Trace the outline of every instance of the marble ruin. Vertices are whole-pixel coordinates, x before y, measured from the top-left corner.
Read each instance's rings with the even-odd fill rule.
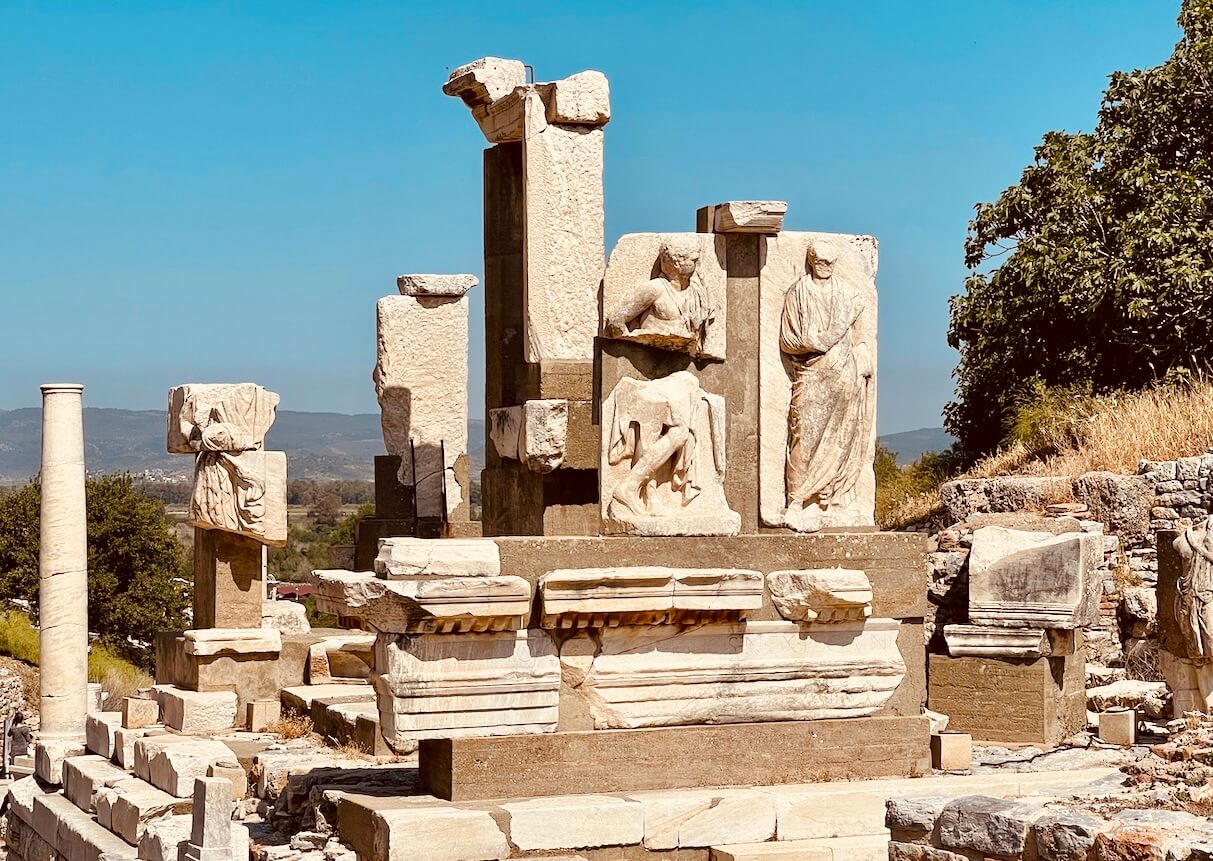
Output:
[[[1066,727],[1086,702],[1073,696],[1083,629],[1099,611],[1103,535],[984,526],[973,533],[963,613],[938,616],[928,602],[927,535],[875,530],[877,241],[872,237],[786,230],[786,201],[720,201],[697,210],[694,231],[626,234],[605,254],[603,168],[611,90],[599,71],[539,82],[521,61],[488,57],[453,70],[442,91],[464,102],[484,138],[484,275],[404,274],[376,307],[376,390],[386,453],[375,460],[375,513],[359,522],[352,562],[337,559],[311,573],[315,610],[336,617],[339,628],[311,629],[299,605],[266,601],[265,551],[286,541],[286,455],[265,449],[280,398],[254,383],[181,385],[169,392],[168,451],[195,456],[193,626],[156,638],[156,685],[88,715],[82,439],[79,386],[45,388],[42,611],[44,670],[38,782],[14,783],[8,841],[13,861],[229,861],[255,845],[256,861],[462,861],[545,857],[691,859],[882,857],[888,832],[877,822],[878,846],[845,824],[881,794],[837,781],[924,775],[935,759],[963,770],[974,755],[966,724],[996,712],[972,680],[986,673],[1046,701]],[[1185,561],[1176,586],[1176,662],[1202,678],[1208,661],[1203,526],[1175,546]],[[469,291],[481,288],[485,306],[485,459],[475,520],[468,433]],[[926,709],[928,692],[958,724],[947,738]],[[282,737],[301,723],[328,743]]]

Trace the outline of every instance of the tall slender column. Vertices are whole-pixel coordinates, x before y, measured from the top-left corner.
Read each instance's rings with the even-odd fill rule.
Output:
[[[87,610],[87,541],[82,403],[82,384],[50,384],[41,386],[43,399],[42,432],[39,619],[40,635],[40,724],[38,760],[39,777],[57,784],[62,758],[84,743],[87,706],[88,615]]]

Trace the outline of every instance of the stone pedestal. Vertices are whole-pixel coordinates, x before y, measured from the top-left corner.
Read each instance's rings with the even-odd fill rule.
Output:
[[[39,609],[41,686],[39,747],[35,759],[38,776],[48,783],[59,784],[62,758],[84,748],[88,706],[88,621],[87,542],[82,394],[83,386],[72,384],[43,385]]]
[[[262,604],[266,596],[263,575],[263,545],[254,538],[229,532],[196,528],[194,548],[194,605],[193,620],[196,628],[260,628],[262,616]]]
[[[948,729],[969,734],[978,742],[1030,745],[1051,749],[1086,726],[1085,666],[1081,644],[1074,655],[1029,659],[929,656],[928,675],[928,708],[949,716]]]

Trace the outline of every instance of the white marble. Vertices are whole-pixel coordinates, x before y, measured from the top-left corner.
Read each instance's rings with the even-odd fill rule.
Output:
[[[276,654],[281,651],[282,641],[281,633],[275,628],[264,628],[246,629],[220,628],[188,630],[183,632],[185,654],[195,656],[211,656],[223,654]]]
[[[658,626],[603,628],[592,638],[579,634],[562,643],[560,657],[567,690],[584,700],[597,729],[716,723],[855,717],[874,713],[887,701],[904,678],[905,668],[897,644],[898,622],[887,619],[871,619],[866,622],[806,626],[789,622],[755,622],[672,629]]]
[[[422,738],[505,735],[554,732],[557,725],[561,667],[553,641],[543,630],[490,633],[426,634],[415,636],[378,635],[376,642],[375,670],[372,676],[384,739],[398,753],[412,752]]]
[[[545,474],[562,466],[567,449],[569,405],[566,399],[532,399],[522,405],[489,410],[488,435],[499,457],[521,461],[533,471]]]
[[[467,274],[405,274],[397,277],[397,287],[401,295],[417,297],[460,297],[479,284],[477,276]]]
[[[781,231],[788,206],[787,201],[767,200],[740,200],[724,202],[711,207],[712,213],[711,223],[713,232],[720,233],[746,233],[775,234]]]
[[[506,575],[428,576],[391,580],[381,579],[369,573],[319,569],[312,574],[317,605],[321,610],[335,615],[359,618],[376,631],[399,634],[410,633],[440,633],[515,630],[524,628],[529,617],[532,593],[530,584],[523,578]]]
[[[876,328],[877,241],[872,237],[815,233],[783,232],[766,240],[766,256],[760,271],[759,372],[759,513],[763,524],[808,532],[831,527],[874,525],[875,498]],[[837,255],[831,265],[819,261],[815,276],[808,266],[813,247],[822,258]]]
[[[168,396],[168,427],[167,448],[169,453],[236,452],[263,449],[266,434],[274,422],[280,399],[278,395],[254,383],[223,383],[201,384],[183,384],[170,389]]]
[[[56,784],[63,757],[71,750],[84,748],[88,707],[88,593],[84,442],[82,403],[83,386],[72,384],[42,385],[41,501],[39,544],[40,742],[47,750],[36,755],[36,763],[44,764],[38,775]]]
[[[945,625],[944,636],[951,657],[988,657],[1034,659],[1051,653],[1046,630],[1039,628],[1002,628],[968,625]]]
[[[599,475],[603,534],[622,533],[641,535],[732,535],[740,531],[740,515],[730,508],[723,493],[726,464],[725,431],[725,405],[723,397],[703,390],[693,373],[682,371],[648,382],[625,376],[603,403]]]
[[[383,579],[399,579],[423,575],[456,577],[463,576],[496,576],[501,573],[500,552],[495,542],[486,538],[452,539],[426,539],[407,537],[395,537],[381,540],[378,554],[375,561],[375,573]]]
[[[444,492],[446,515],[454,511],[467,492],[458,482],[454,469],[457,458],[467,452],[468,340],[468,301],[466,296],[444,295],[415,296],[387,296],[377,302],[377,359],[373,379],[381,411],[382,432],[387,453],[402,458],[398,478],[403,485],[416,487],[418,517],[442,517]]]
[[[969,618],[975,624],[1017,627],[1071,629],[1098,624],[1102,577],[1097,570],[1103,560],[1103,535],[1081,532],[1056,534],[985,526],[974,530],[969,561]]]
[[[782,616],[791,621],[828,622],[861,621],[870,616],[873,597],[871,583],[863,571],[853,569],[831,568],[774,571],[766,578],[772,601]]]
[[[268,546],[285,546],[287,537],[287,466],[285,453],[278,451],[251,450],[238,453],[206,451],[197,455],[194,487],[190,505],[190,522],[201,529],[216,529],[250,537]]]
[[[727,275],[725,269],[725,237],[704,233],[643,233],[622,235],[612,250],[603,282],[603,336],[706,358],[724,359],[726,354]]]
[[[609,122],[611,116],[609,82],[603,73],[591,70],[581,72],[554,82],[539,84],[537,89],[545,105],[547,122],[559,124],[601,126]]]

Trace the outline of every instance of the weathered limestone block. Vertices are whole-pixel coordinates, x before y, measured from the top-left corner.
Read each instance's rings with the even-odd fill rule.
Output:
[[[377,631],[393,634],[514,630],[525,627],[530,612],[531,586],[526,580],[513,576],[421,576],[407,579],[385,580],[370,574],[342,571],[316,571],[312,574],[318,606],[327,612],[361,619]]]
[[[155,686],[165,725],[181,732],[192,733],[229,729],[235,726],[238,698],[236,691],[191,691],[167,685]]]
[[[127,773],[114,765],[105,757],[97,755],[84,755],[65,759],[62,767],[64,795],[77,807],[86,812],[94,812],[97,793],[107,786],[128,777]]]
[[[662,624],[694,624],[706,621],[738,621],[762,605],[763,578],[760,572],[738,569],[685,569],[645,566],[634,567],[556,570],[546,574],[539,580],[545,628],[579,628],[627,625]]]
[[[114,748],[114,735],[117,728],[122,725],[122,712],[98,712],[88,715],[86,722],[86,750],[109,759],[112,755]]]
[[[143,697],[127,697],[123,700],[121,716],[121,727],[129,729],[135,729],[153,726],[159,722],[160,712],[159,700]]]
[[[601,72],[591,70],[578,73],[554,82],[537,84],[537,90],[545,105],[547,122],[558,124],[601,126],[608,123],[611,116],[608,79]]]
[[[351,633],[328,637],[309,647],[308,663],[305,673],[305,680],[309,685],[335,684],[351,681],[364,681],[368,676],[373,659],[375,635],[370,633]]]
[[[60,796],[43,796],[35,800],[35,827],[47,841],[53,843],[55,857],[64,861],[134,861],[135,851],[118,837],[106,830],[89,814],[77,809]],[[54,828],[53,837],[47,838],[50,826]]]
[[[397,286],[401,295],[417,297],[427,296],[432,297],[461,297],[478,284],[479,280],[476,276],[468,274],[405,274],[397,277]]]
[[[34,747],[34,757],[35,773],[40,780],[49,785],[58,785],[62,783],[62,771],[64,762],[68,759],[85,755],[86,751],[83,742],[68,740],[51,739],[46,741],[39,741]]]
[[[231,801],[238,801],[244,798],[248,792],[248,774],[240,765],[237,759],[234,758],[228,761],[213,764],[208,767],[207,777],[218,777],[228,781],[231,787]]]
[[[1087,533],[1068,533],[1059,535],[1010,529],[998,526],[984,526],[974,531],[969,562],[969,616],[973,623],[1001,626],[1070,629],[1098,624],[1099,601],[1103,579],[1096,571],[1103,560],[1103,535]]]
[[[465,295],[450,294],[419,296],[402,295],[382,298],[377,305],[377,362],[373,376],[381,411],[382,430],[387,453],[400,457],[399,483],[415,488],[418,517],[443,516],[442,504],[445,493],[446,514],[452,513],[465,496],[455,472],[455,460],[467,451],[467,384],[468,303]]]
[[[528,362],[589,360],[593,354],[593,340],[598,328],[598,291],[604,272],[603,128],[593,126],[546,123],[545,108],[538,96],[532,93],[526,115],[527,125],[523,141],[525,231],[523,235],[526,287],[524,305],[524,359]]]
[[[789,621],[828,622],[861,621],[871,615],[872,591],[870,581],[863,571],[841,568],[820,569],[785,570],[773,572],[766,578],[772,601],[782,616]]]
[[[726,233],[755,233],[772,235],[781,232],[788,206],[787,202],[771,200],[765,201],[748,200],[744,201],[730,201],[701,208],[699,221],[707,229],[703,232]]]
[[[379,706],[381,731],[388,744],[399,754],[415,750],[421,738],[506,735],[556,731],[561,669],[554,644],[546,631],[524,630],[493,633],[429,634],[414,636],[379,635],[376,644],[375,669],[371,676]]]
[[[643,844],[647,850],[658,850],[765,841],[775,837],[776,821],[776,804],[769,795],[754,790],[702,790],[634,793],[627,798],[640,803],[644,811],[644,831]]]
[[[244,629],[226,628],[213,628],[184,631],[184,654],[199,657],[226,654],[246,655],[251,654],[276,654],[281,651],[282,643],[281,634],[277,629],[261,627]]]
[[[1033,829],[1037,851],[1040,858],[1046,861],[1085,861],[1095,842],[1096,835],[1101,831],[1102,823],[1090,817],[1072,812],[1060,811],[1046,813],[1035,821]]]
[[[127,769],[135,769],[136,765],[135,746],[139,740],[149,736],[160,736],[167,735],[167,730],[161,725],[141,728],[119,728],[115,730],[114,749],[112,757],[117,764]]]
[[[261,732],[281,718],[281,700],[259,700],[249,702],[246,709],[247,719],[247,729],[251,732]]]
[[[213,529],[247,536],[269,546],[285,546],[287,533],[286,504],[286,454],[278,451],[250,450],[237,453],[221,451],[204,451],[198,455],[195,468],[195,483],[190,505],[190,523],[202,529]]]
[[[709,233],[645,233],[623,235],[612,250],[603,281],[603,336],[685,353],[698,357],[725,359],[726,319],[725,239]]]
[[[187,814],[169,816],[148,822],[138,845],[138,858],[142,861],[181,861],[181,851],[190,839],[192,830],[192,816]],[[231,823],[231,861],[247,861],[249,854],[249,828],[241,823]]]
[[[760,272],[759,329],[759,511],[762,524],[809,532],[828,527],[874,525],[875,483],[873,468],[876,434],[876,296],[877,245],[874,237],[813,233],[783,232],[766,240],[766,257]]]
[[[281,634],[301,634],[310,632],[311,626],[307,619],[307,610],[305,605],[294,601],[286,600],[267,600],[262,603],[262,627],[275,629]]]
[[[112,784],[116,794],[110,804],[111,830],[132,845],[138,845],[150,820],[157,819],[167,814],[188,813],[192,804],[191,799],[175,797],[137,778],[130,778]]]
[[[597,729],[851,717],[873,714],[890,698],[906,674],[897,644],[898,622],[875,619],[866,622],[807,626],[786,622],[705,625],[672,633],[661,627],[602,628],[593,639],[582,634],[566,640],[559,649],[565,688],[584,701]]]
[[[1153,721],[1166,717],[1168,712],[1169,694],[1167,684],[1163,682],[1149,682],[1127,679],[1106,685],[1086,689],[1087,705],[1091,710],[1100,712],[1118,708],[1136,709]]]
[[[551,850],[641,844],[645,831],[644,806],[638,802],[615,797],[586,795],[533,799],[502,804],[500,808],[509,814],[510,841],[522,851]]]
[[[379,577],[391,580],[425,575],[442,577],[483,576],[494,577],[500,575],[500,553],[496,544],[490,539],[425,539],[406,537],[398,537],[381,540],[379,553],[375,561],[375,572]]]
[[[387,861],[408,861],[419,858],[441,861],[493,861],[509,857],[511,852],[508,840],[489,810],[467,810],[450,807],[419,806],[380,810],[373,815],[373,857]],[[451,839],[457,834],[458,840]]]
[[[1032,659],[1051,654],[1049,638],[1045,628],[1001,628],[967,625],[945,625],[943,634],[951,657],[985,657],[1028,658]]]
[[[623,377],[603,404],[601,430],[600,503],[603,532],[653,536],[734,535],[740,531],[740,515],[729,507],[724,495],[725,453],[725,403],[721,396],[704,391],[691,371],[681,371],[651,382]]]
[[[235,452],[264,449],[265,436],[275,420],[280,396],[253,383],[230,384],[185,384],[168,390],[168,453]]]
[[[451,73],[447,82],[443,87],[443,92],[447,95],[461,98],[470,108],[485,106],[504,97],[526,83],[526,69],[522,61],[492,57],[486,57],[458,67]]]
[[[548,473],[564,464],[568,443],[569,403],[566,399],[536,399],[519,406],[496,408],[489,411],[489,436],[499,457],[519,460],[535,472]]]
[[[219,741],[207,739],[188,739],[183,742],[163,747],[149,760],[148,769],[151,784],[173,796],[186,797],[192,793],[195,781],[200,778],[206,778],[208,768],[214,764],[232,760],[232,750]],[[230,788],[227,793],[230,798]]]

